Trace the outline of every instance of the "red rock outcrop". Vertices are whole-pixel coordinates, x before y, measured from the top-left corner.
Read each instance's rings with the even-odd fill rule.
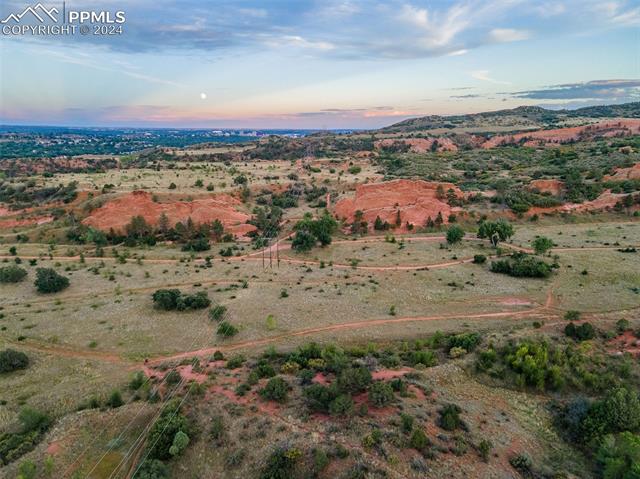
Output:
[[[622,181],[627,180],[640,179],[640,163],[636,163],[636,164],[628,168],[619,168],[615,170],[614,174],[606,176],[604,180]]]
[[[336,216],[349,222],[353,222],[355,212],[359,210],[363,212],[363,218],[368,222],[371,229],[378,215],[382,220],[394,225],[399,210],[403,229],[408,222],[417,227],[423,227],[430,216],[434,220],[440,212],[445,222],[453,210],[458,212],[459,208],[453,208],[447,203],[445,198],[438,198],[438,188],[440,184],[445,194],[451,189],[457,197],[463,197],[462,192],[452,183],[429,182],[421,180],[406,180],[402,179],[386,182],[357,185],[354,197],[342,199],[336,203],[334,210]]]
[[[116,231],[122,232],[133,216],[142,216],[150,225],[157,225],[160,217],[164,212],[172,226],[179,222],[183,222],[190,217],[196,224],[212,222],[217,219],[222,222],[226,230],[236,235],[241,236],[256,228],[245,223],[251,216],[236,209],[242,203],[237,199],[225,194],[221,194],[191,201],[174,201],[162,203],[154,202],[150,193],[141,191],[135,191],[109,201],[94,211],[82,222],[88,226],[107,231],[112,228]]]
[[[562,181],[554,179],[547,179],[545,180],[541,179],[531,181],[529,185],[529,189],[538,191],[541,193],[548,193],[554,196],[559,196],[564,189],[564,184]]]
[[[539,130],[508,135],[496,135],[482,143],[482,148],[494,148],[500,146],[524,143],[525,146],[537,147],[538,146],[557,145],[582,140],[591,139],[595,137],[605,137],[626,136],[640,133],[640,119],[622,119],[618,120],[609,120],[589,125],[545,130]]]
[[[436,138],[389,138],[376,141],[374,145],[376,149],[388,148],[393,146],[394,144],[409,145],[409,151],[416,153],[425,153],[434,149],[437,151],[457,151],[458,149],[457,145],[449,138],[443,137]]]

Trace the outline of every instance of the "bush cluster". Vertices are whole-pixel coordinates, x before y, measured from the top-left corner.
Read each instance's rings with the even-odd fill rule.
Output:
[[[5,373],[14,371],[20,369],[24,369],[28,367],[29,362],[29,358],[25,353],[11,349],[6,349],[0,352],[0,373]]]
[[[19,416],[20,428],[15,432],[7,432],[0,435],[0,464],[5,465],[15,460],[33,449],[42,438],[51,424],[51,420],[45,413],[26,407],[20,411]]]
[[[515,253],[508,259],[503,259],[492,262],[490,268],[492,272],[506,274],[515,277],[542,278],[546,278],[550,276],[552,272],[553,266],[535,257],[522,253]]]
[[[48,268],[38,268],[36,271],[36,276],[35,285],[39,293],[53,293],[61,291],[68,287],[70,283],[68,278],[57,273],[54,269]]]
[[[212,303],[206,292],[202,291],[194,294],[186,294],[177,289],[160,289],[153,293],[152,298],[155,306],[160,309],[168,311],[173,310],[181,311],[207,308]]]
[[[0,283],[15,283],[23,281],[27,275],[27,271],[15,265],[8,265],[10,266],[0,267]]]

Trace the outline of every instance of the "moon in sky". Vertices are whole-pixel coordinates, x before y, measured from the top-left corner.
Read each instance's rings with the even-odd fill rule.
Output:
[[[200,92],[200,97],[202,100],[206,100],[207,96],[207,94],[203,92],[201,94]]]

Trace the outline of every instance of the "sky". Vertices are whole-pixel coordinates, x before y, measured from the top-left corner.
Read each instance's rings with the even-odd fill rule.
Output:
[[[556,1],[508,0],[486,1],[364,0],[66,0],[66,10],[125,11],[126,18],[120,35],[82,35],[64,36],[0,35],[0,124],[222,128],[377,128],[415,116],[461,114],[536,104],[552,109],[640,101],[640,0],[560,0]],[[0,2],[0,20],[33,4],[12,0]],[[44,7],[62,6],[57,2],[43,2]]]

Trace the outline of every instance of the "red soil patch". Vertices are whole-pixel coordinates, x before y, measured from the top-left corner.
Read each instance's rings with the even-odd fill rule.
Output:
[[[217,385],[210,388],[210,391],[218,395],[222,395],[223,396],[232,402],[239,404],[246,405],[250,403],[250,399],[247,395],[243,396],[237,396],[234,391],[230,390],[218,385]]]
[[[221,221],[227,231],[239,236],[244,236],[247,232],[255,230],[254,226],[245,224],[250,216],[236,209],[242,204],[239,200],[228,195],[221,194],[188,202],[178,201],[163,203],[154,203],[151,193],[139,191],[121,196],[106,203],[83,220],[84,224],[103,230],[113,229],[122,233],[133,216],[143,216],[150,225],[157,225],[161,214],[165,212],[171,226],[179,222],[184,222],[190,217],[196,224],[207,223],[217,220]]]
[[[408,388],[408,392],[414,395],[415,395],[416,399],[420,401],[422,401],[426,400],[426,396],[423,390],[419,388],[414,385],[409,385]]]
[[[391,406],[380,407],[376,407],[372,405],[368,402],[368,393],[364,392],[353,396],[353,400],[356,408],[362,405],[362,404],[366,404],[368,409],[368,414],[373,416],[380,417],[387,417],[397,413],[397,407]]]
[[[378,156],[378,154],[377,152],[369,151],[358,151],[357,153],[356,151],[354,156],[357,158],[369,158]]]
[[[337,202],[334,209],[336,216],[345,219],[349,222],[353,222],[355,211],[359,210],[363,212],[364,218],[372,229],[377,216],[394,226],[399,210],[402,226],[398,229],[405,230],[407,222],[420,227],[424,225],[428,217],[435,219],[440,212],[445,222],[451,212],[460,210],[448,205],[445,199],[436,198],[438,185],[442,185],[445,194],[451,188],[459,198],[463,196],[462,192],[452,183],[427,182],[422,180],[395,180],[387,182],[357,185],[354,198],[344,198]]]
[[[536,190],[542,193],[548,193],[554,196],[559,196],[563,192],[564,188],[564,184],[562,181],[554,179],[550,179],[546,180],[532,180],[528,187],[532,190]]]
[[[517,298],[507,298],[500,302],[504,305],[515,306],[529,306],[533,304],[528,300]]]
[[[372,380],[388,380],[397,378],[402,377],[412,371],[412,369],[404,367],[406,368],[396,369],[398,370],[385,369],[379,370],[372,373]]]
[[[558,145],[570,142],[587,140],[597,137],[612,137],[632,135],[640,133],[640,119],[623,119],[619,120],[611,120],[599,122],[592,125],[526,132],[510,135],[497,135],[484,142],[481,147],[486,149],[515,144],[521,144],[532,147],[554,145]]]
[[[48,446],[46,450],[46,454],[54,456],[57,455],[61,452],[62,448],[59,442],[57,441],[52,441]]]
[[[209,378],[206,374],[193,371],[193,365],[188,365],[186,366],[181,366],[177,368],[181,376],[188,381],[194,381],[201,384]]]
[[[439,152],[446,151],[457,151],[458,149],[457,145],[450,139],[445,137],[440,137],[436,138],[428,138],[400,139],[390,138],[376,141],[374,145],[376,149],[388,148],[397,145],[402,146],[409,145],[409,151],[416,153],[423,153],[435,150]]]
[[[609,175],[604,178],[606,180],[620,181],[636,179],[640,179],[640,163],[637,163],[632,166],[628,168],[617,168],[613,175]]]
[[[329,385],[331,381],[321,372],[319,372],[313,377],[312,382],[323,385]]]
[[[614,354],[629,353],[634,356],[640,357],[640,340],[630,331],[625,331],[625,332],[609,341],[610,352]]]
[[[10,219],[0,220],[0,229],[8,229],[18,227],[37,225],[40,225],[52,222],[55,218],[52,216],[41,216],[39,217],[28,218],[20,219]]]

